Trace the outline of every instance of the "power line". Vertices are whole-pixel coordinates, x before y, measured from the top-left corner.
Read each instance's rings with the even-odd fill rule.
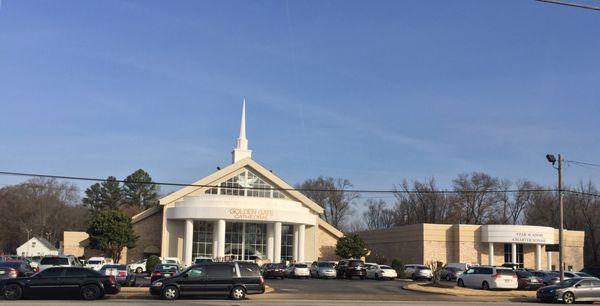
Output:
[[[477,193],[506,193],[529,192],[556,192],[556,189],[511,189],[489,190],[396,190],[398,189],[390,190],[354,189],[321,189],[299,188],[263,187],[224,187],[219,185],[197,184],[174,183],[168,182],[141,182],[120,180],[116,179],[115,182],[165,186],[188,187],[211,188],[237,189],[254,190],[299,191],[328,192],[349,192],[360,193],[383,194],[387,193],[398,194],[454,194]],[[17,176],[45,178],[71,180],[81,181],[104,182],[109,181],[106,179],[87,177],[42,174],[18,172],[0,171],[0,175]]]
[[[565,162],[574,164],[579,165],[583,165],[596,167],[600,167],[600,164],[594,163],[584,162],[572,160],[565,160]]]
[[[592,10],[600,11],[600,7],[585,4],[577,3],[567,2],[556,0],[536,0],[536,1],[554,4],[566,6],[574,7]]]

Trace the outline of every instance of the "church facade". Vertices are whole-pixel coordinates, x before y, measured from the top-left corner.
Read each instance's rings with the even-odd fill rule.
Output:
[[[335,258],[334,250],[337,240],[344,234],[320,218],[323,208],[308,198],[254,160],[248,146],[245,123],[245,102],[244,102],[239,136],[232,154],[232,164],[209,175],[160,199],[160,206],[149,209],[133,217],[134,229],[139,237],[136,247],[127,251],[128,261],[141,259],[153,254],[165,257],[178,257],[184,264],[189,265],[197,258],[212,258],[218,260],[259,260],[271,262],[327,260]]]

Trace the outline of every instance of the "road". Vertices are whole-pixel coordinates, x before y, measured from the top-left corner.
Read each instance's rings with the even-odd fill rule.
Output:
[[[145,299],[133,299],[125,300],[105,299],[103,300],[90,302],[84,304],[99,306],[141,306],[145,305],[152,306],[177,305],[200,305],[221,306],[254,305],[265,305],[302,306],[306,305],[323,306],[335,305],[354,306],[370,305],[385,306],[407,305],[430,306],[451,306],[470,305],[505,306],[532,305],[532,303],[492,302],[466,302],[430,301],[383,301],[347,300],[343,301],[335,300],[292,300],[288,299],[260,300],[252,299],[241,301],[222,300],[200,299],[185,299],[174,301],[151,300]],[[24,300],[11,302],[3,301],[2,303],[6,305],[22,305],[59,306],[82,305],[82,301],[78,300],[52,300],[48,301]]]

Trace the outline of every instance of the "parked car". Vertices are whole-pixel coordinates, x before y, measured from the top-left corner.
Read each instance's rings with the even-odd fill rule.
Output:
[[[545,278],[543,280],[544,285],[551,285],[558,284],[560,281],[560,272],[556,271],[557,272],[552,271],[554,272]],[[565,271],[564,274],[564,279],[576,278],[581,277],[594,277],[584,272],[577,272]]]
[[[337,277],[340,278],[347,278],[351,279],[356,276],[363,280],[366,276],[366,270],[364,262],[362,260],[354,259],[350,259],[348,260],[343,260],[339,261],[336,269]]]
[[[175,264],[179,266],[181,269],[182,265],[182,264],[178,257],[163,257],[165,258],[161,258],[161,263],[166,264]]]
[[[440,278],[447,281],[452,281],[458,279],[459,276],[465,271],[461,269],[456,267],[446,267],[441,271]]]
[[[39,271],[42,271],[48,268],[53,267],[79,267],[78,263],[73,256],[64,256],[53,255],[49,256],[44,256],[40,261],[39,267]]]
[[[434,277],[432,273],[431,268],[426,265],[418,264],[409,264],[405,265],[404,275],[409,276],[412,280],[424,279],[430,280]]]
[[[131,286],[133,281],[133,276],[126,265],[113,264],[109,264],[104,266],[99,270],[100,274],[109,276],[113,276],[121,286]]]
[[[310,276],[308,265],[301,263],[295,263],[288,266],[285,271],[285,276],[289,278],[309,278]]]
[[[112,260],[108,259],[104,257],[90,257],[86,263],[85,267],[88,268],[98,271],[105,265],[108,264],[113,264]]]
[[[27,262],[23,261],[4,261],[0,263],[0,279],[14,278],[21,277],[25,277],[33,275],[35,272]]]
[[[480,288],[485,290],[494,289],[514,289],[518,288],[517,276],[513,270],[509,268],[496,267],[490,266],[480,266],[476,267],[472,267],[458,277],[457,284],[459,287]]]
[[[385,279],[389,279],[389,280],[397,278],[397,273],[394,269],[389,266],[385,265],[374,264],[374,265],[369,266],[367,269],[367,278],[375,279],[380,280]]]
[[[562,301],[566,304],[571,304],[575,302],[589,302],[600,301],[600,282],[597,278],[581,277],[574,277],[576,278],[567,279],[557,284],[543,287],[538,289],[536,295],[537,299],[544,302]]]
[[[311,277],[320,278],[336,278],[337,275],[334,262],[324,261],[316,261],[311,264],[311,265],[309,269],[310,275]]]
[[[40,272],[28,277],[22,277],[10,279],[5,279],[0,281],[0,291],[6,300],[16,300],[25,297],[56,297],[61,298],[67,296],[78,296],[86,300],[91,300],[98,299],[107,294],[116,294],[120,291],[120,287],[115,279],[111,276],[106,276],[89,269],[78,267],[53,267],[47,268]]]
[[[177,299],[180,295],[225,294],[231,298],[237,300],[244,299],[247,294],[259,294],[264,293],[265,289],[264,280],[260,273],[259,267],[255,263],[243,262],[217,262],[213,263],[206,263],[194,265],[175,276],[162,279],[152,282],[150,289],[150,294],[160,296],[164,299],[171,300]]]
[[[579,272],[581,272],[586,273],[593,276],[597,278],[600,278],[600,267],[586,267]]]
[[[212,258],[208,257],[198,257],[194,259],[194,264],[198,264],[210,262],[214,262],[214,260]]]
[[[176,264],[159,264],[154,267],[154,270],[151,275],[151,282],[153,282],[159,279],[167,277],[171,277],[175,275],[180,272],[180,266]]]
[[[464,271],[468,270],[470,267],[474,266],[476,266],[469,263],[447,263],[445,266],[448,268],[456,268],[461,270]]]
[[[129,264],[128,266],[129,270],[133,272],[138,274],[145,273],[146,271],[146,265],[147,259],[145,259]]]
[[[270,263],[264,265],[262,271],[262,276],[265,278],[279,278],[284,279],[285,277],[285,264],[281,263]]]
[[[537,276],[530,272],[521,270],[516,270],[515,273],[517,276],[518,285],[518,289],[527,290],[536,290],[541,287],[543,286],[543,279]]]

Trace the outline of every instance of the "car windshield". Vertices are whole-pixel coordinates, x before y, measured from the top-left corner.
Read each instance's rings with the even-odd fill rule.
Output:
[[[525,278],[532,277],[533,275],[532,273],[525,271],[516,271],[517,276],[521,278]]]
[[[513,270],[509,269],[497,269],[497,272],[495,273],[502,275],[512,275],[516,273]]]
[[[335,266],[335,264],[334,263],[326,262],[320,262],[319,264],[318,262],[318,267],[320,267],[331,268]]]
[[[305,264],[295,264],[294,267],[299,268],[307,268],[307,265]]]
[[[176,260],[168,259],[163,261],[165,261],[165,263],[173,264],[176,264],[177,262]]]
[[[46,257],[42,259],[40,263],[42,265],[68,265],[68,260],[67,258],[57,257]]]
[[[155,269],[155,270],[166,271],[174,270],[178,270],[178,266],[176,265],[157,265]]]
[[[573,273],[576,275],[580,277],[594,277],[584,272],[576,272],[578,273]]]
[[[364,263],[361,261],[350,261],[349,264],[350,267],[364,266]]]
[[[391,270],[393,269],[389,266],[385,265],[380,265],[380,267],[379,265],[380,269],[387,270]]]
[[[87,262],[89,263],[87,264],[94,265],[101,264],[101,261],[97,260],[91,260]]]
[[[104,270],[109,269],[113,269],[126,270],[126,266],[124,265],[105,265],[100,269]]]

